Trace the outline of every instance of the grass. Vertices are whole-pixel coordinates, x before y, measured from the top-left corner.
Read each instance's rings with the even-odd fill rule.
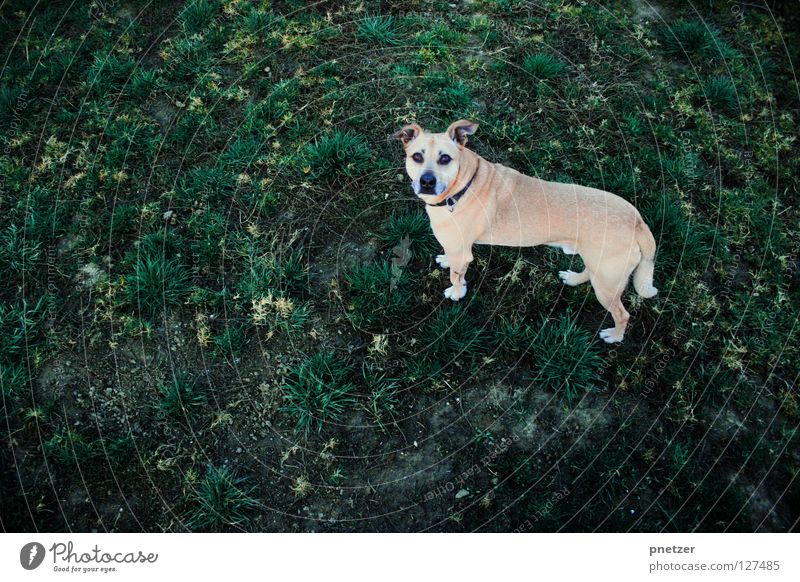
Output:
[[[238,283],[237,288],[246,301],[251,301],[260,297],[270,291],[274,291],[280,294],[301,297],[307,293],[309,282],[307,267],[302,248],[274,250],[259,253],[257,249],[249,247],[245,256],[246,264],[246,269]]]
[[[97,96],[112,92],[120,91],[128,81],[136,65],[135,61],[129,56],[120,56],[99,51],[95,56],[94,62],[87,72],[84,85],[87,91]]]
[[[95,454],[91,443],[87,441],[81,433],[75,430],[65,428],[55,433],[43,443],[43,449],[48,459],[52,462],[61,465],[71,467],[85,465],[88,460]]]
[[[567,70],[567,66],[557,58],[545,53],[535,53],[525,56],[523,63],[523,70],[537,80],[549,81],[557,79],[563,76]]]
[[[698,269],[711,260],[713,248],[724,246],[723,236],[709,225],[705,224],[697,217],[687,216],[686,209],[671,196],[666,196],[660,201],[654,201],[642,208],[642,214],[650,226],[658,245],[658,258],[659,270],[668,276],[680,270]]]
[[[393,419],[399,403],[398,394],[399,385],[397,379],[387,377],[387,373],[382,373],[374,369],[372,365],[365,363],[362,366],[362,381],[368,392],[368,412],[383,431],[386,429],[386,423]]]
[[[0,273],[6,277],[17,276],[32,270],[41,254],[41,244],[26,238],[25,233],[20,231],[16,224],[12,224],[0,237]]]
[[[493,330],[493,343],[501,350],[511,352],[519,352],[529,350],[531,346],[531,342],[537,333],[530,325],[519,320],[511,320],[503,317],[499,319]]]
[[[258,327],[265,327],[268,333],[283,331],[290,333],[299,331],[306,323],[310,314],[310,309],[308,305],[299,305],[291,299],[271,292],[252,300],[251,319],[253,324]]]
[[[401,43],[401,37],[396,20],[393,16],[369,16],[362,19],[358,25],[356,35],[359,39],[368,42],[389,46],[394,46]]]
[[[325,184],[341,186],[354,178],[364,175],[372,168],[372,150],[362,136],[350,131],[341,131],[337,130],[332,133],[321,137],[306,147],[304,161],[308,168],[311,177]]]
[[[208,0],[190,0],[179,16],[179,20],[181,25],[188,34],[192,34],[201,32],[209,26],[213,20],[217,9],[216,3]]]
[[[30,349],[37,341],[37,333],[41,320],[41,316],[45,305],[42,299],[36,305],[29,307],[24,303],[10,304],[0,303],[0,362],[11,363],[23,361]]]
[[[430,225],[425,215],[415,212],[393,212],[383,225],[379,233],[379,237],[383,243],[392,248],[393,253],[401,259],[406,250],[414,257],[424,257],[434,254],[439,249],[439,245],[432,233]]]
[[[30,380],[27,367],[20,364],[5,364],[0,367],[0,389],[2,389],[4,406],[7,407],[13,402],[13,397],[20,393],[27,387]]]
[[[246,327],[242,325],[235,325],[231,324],[226,326],[222,332],[214,338],[214,349],[216,353],[234,361],[241,353],[245,345],[246,339]]]
[[[316,530],[448,531],[690,531],[752,530],[787,531],[797,520],[798,485],[790,452],[797,448],[798,291],[800,152],[794,49],[798,46],[797,17],[777,2],[765,11],[724,9],[719,2],[661,3],[657,18],[636,3],[489,0],[401,8],[378,4],[198,0],[116,5],[78,1],[19,3],[0,20],[0,420],[11,439],[0,450],[0,520],[6,529],[24,531]],[[440,131],[462,116],[481,124],[467,145],[485,159],[540,178],[608,189],[637,207],[659,242],[654,271],[658,297],[642,301],[630,287],[622,299],[632,315],[624,343],[608,346],[595,335],[611,321],[588,285],[564,287],[556,272],[582,269],[581,259],[551,249],[474,246],[466,296],[456,304],[442,296],[450,275],[431,259],[441,251],[422,203],[410,195],[401,145],[386,137],[409,122]],[[442,485],[442,467],[461,482],[452,494],[423,497]],[[724,491],[705,477],[707,469],[738,476]]]
[[[261,140],[254,138],[237,138],[226,150],[220,158],[219,164],[227,170],[234,172],[242,172],[246,170],[259,159],[263,149],[263,144]]]
[[[283,410],[295,421],[295,430],[307,437],[313,432],[320,433],[326,424],[336,423],[341,417],[345,410],[353,401],[351,394],[354,386],[346,380],[351,370],[331,353],[319,352],[304,360],[293,369],[282,387],[284,402]]]
[[[190,419],[207,405],[208,399],[198,382],[198,379],[185,372],[180,372],[175,375],[170,382],[163,384],[160,389],[161,397],[158,406],[160,414],[170,417]]]
[[[127,90],[132,97],[142,99],[149,97],[159,84],[158,70],[154,69],[148,69],[138,68],[132,73],[130,84]]]
[[[277,124],[293,111],[293,103],[299,98],[300,90],[298,82],[290,78],[281,81],[270,87],[270,91],[263,100],[248,104],[245,109],[245,130],[260,132],[269,128],[271,124]]]
[[[139,258],[134,267],[133,272],[125,278],[128,303],[133,306],[146,317],[154,318],[164,314],[169,314],[181,306],[191,290],[188,271],[178,259],[168,259],[162,255],[146,255]]]
[[[735,86],[729,77],[717,76],[713,76],[708,79],[704,86],[703,93],[712,109],[720,111],[726,114],[735,114],[741,107],[740,101]]]
[[[535,386],[541,389],[554,392],[566,401],[568,405],[572,405],[587,392],[602,385],[603,381],[598,372],[604,361],[600,347],[589,332],[579,327],[576,320],[568,314],[553,320],[544,319],[531,344],[534,373],[532,380]]]
[[[412,297],[410,291],[411,275],[407,267],[386,263],[369,263],[352,269],[345,276],[345,292],[348,303],[348,315],[357,327],[379,327],[406,314],[412,304]]]
[[[664,27],[661,34],[661,40],[664,52],[669,56],[686,58],[699,57],[707,57],[714,53],[716,34],[706,23],[696,20],[678,20]]]
[[[0,122],[7,122],[12,118],[14,114],[23,91],[21,87],[2,86],[0,89]]]
[[[425,324],[420,335],[427,352],[445,360],[458,357],[467,359],[487,349],[488,345],[488,336],[486,330],[476,324],[471,314],[466,311],[458,305],[450,305],[438,309]]]
[[[185,524],[192,531],[217,531],[224,528],[244,529],[250,524],[253,512],[260,505],[251,495],[252,489],[245,485],[245,479],[237,475],[235,471],[227,467],[218,468],[209,464],[204,478],[197,483],[192,484],[191,500],[194,506],[187,518]]]

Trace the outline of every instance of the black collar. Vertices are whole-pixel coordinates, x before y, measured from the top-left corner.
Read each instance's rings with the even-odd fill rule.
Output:
[[[458,201],[467,191],[476,177],[480,165],[480,161],[478,161],[478,166],[473,175],[466,185],[458,192],[446,198],[438,203],[432,204],[425,203],[429,206],[436,207],[447,206],[450,212],[453,212],[455,205]]]

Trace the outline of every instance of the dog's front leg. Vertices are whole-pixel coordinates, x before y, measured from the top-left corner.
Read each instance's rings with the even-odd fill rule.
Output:
[[[444,292],[445,297],[457,302],[466,295],[467,287],[465,276],[468,267],[473,258],[471,251],[467,250],[461,250],[452,252],[445,249],[446,255],[446,261],[450,270],[450,275],[451,287],[447,288]]]

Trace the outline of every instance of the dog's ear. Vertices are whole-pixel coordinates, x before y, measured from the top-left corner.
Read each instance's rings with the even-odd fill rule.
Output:
[[[411,124],[405,126],[390,136],[390,139],[398,140],[402,141],[404,147],[424,130],[417,124]]]
[[[479,125],[468,120],[460,120],[451,124],[448,129],[447,132],[450,138],[461,146],[466,144],[468,139],[467,136],[474,134]]]

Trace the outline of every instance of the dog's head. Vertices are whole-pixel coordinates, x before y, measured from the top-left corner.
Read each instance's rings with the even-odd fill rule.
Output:
[[[416,124],[407,125],[395,133],[391,137],[402,142],[406,156],[406,170],[412,182],[414,193],[423,198],[428,197],[435,198],[443,193],[457,176],[461,159],[461,155],[469,135],[476,131],[478,124],[465,120],[460,120],[451,124],[445,133],[429,133]]]

